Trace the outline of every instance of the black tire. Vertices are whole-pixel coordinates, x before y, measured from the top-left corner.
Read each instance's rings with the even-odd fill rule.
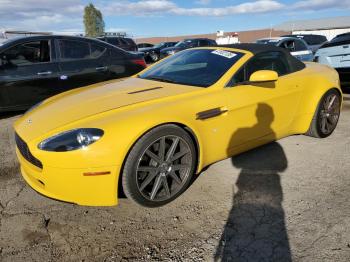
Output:
[[[196,171],[196,163],[197,155],[195,147],[191,137],[184,129],[172,124],[168,124],[154,128],[141,137],[133,146],[125,162],[122,175],[122,183],[124,192],[127,197],[141,206],[150,207],[157,207],[162,206],[174,200],[186,190],[190,184]]]
[[[324,94],[319,103],[317,107],[316,111],[314,115],[308,131],[307,131],[306,135],[313,137],[320,138],[325,138],[331,135],[335,129],[337,125],[339,118],[340,114],[341,98],[339,91],[335,89],[331,89]],[[327,103],[332,101],[334,97],[332,107],[328,109]]]

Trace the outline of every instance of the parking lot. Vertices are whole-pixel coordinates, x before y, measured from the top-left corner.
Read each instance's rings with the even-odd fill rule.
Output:
[[[331,137],[321,140],[303,136],[293,136],[249,152],[232,159],[228,159],[215,164],[200,175],[187,192],[174,202],[162,208],[154,209],[146,209],[135,205],[125,198],[121,200],[119,206],[98,208],[80,206],[56,201],[42,196],[33,191],[21,178],[16,158],[12,124],[20,116],[16,115],[1,115],[0,127],[0,261],[124,261],[128,260],[203,261],[221,260],[253,261],[263,257],[276,261],[350,261],[350,164],[349,160],[350,148],[350,96],[346,96],[339,126]]]

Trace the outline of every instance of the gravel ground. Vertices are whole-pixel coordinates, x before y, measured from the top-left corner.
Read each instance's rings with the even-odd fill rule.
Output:
[[[350,114],[350,97],[347,96],[339,125],[335,133],[329,138],[322,140],[301,136],[293,136],[249,152],[232,159],[228,159],[215,164],[201,174],[191,187],[176,201],[162,208],[156,209],[146,209],[135,205],[125,198],[121,200],[119,206],[99,208],[77,206],[46,198],[34,192],[21,178],[14,151],[13,133],[12,124],[18,116],[0,115],[0,261],[216,261],[350,261]]]

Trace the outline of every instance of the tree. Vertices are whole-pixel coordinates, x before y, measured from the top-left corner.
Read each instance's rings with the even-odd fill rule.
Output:
[[[103,19],[102,13],[97,9],[96,9],[94,5],[90,3],[90,4],[85,7],[84,12],[84,17],[85,35],[91,37],[95,37],[103,35],[105,26]]]

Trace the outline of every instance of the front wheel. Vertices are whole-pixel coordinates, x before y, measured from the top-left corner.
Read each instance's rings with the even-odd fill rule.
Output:
[[[336,128],[339,118],[340,114],[341,102],[341,96],[337,90],[333,89],[327,92],[322,98],[318,105],[317,109],[313,118],[309,129],[306,135],[319,138],[324,138],[330,136]]]
[[[132,148],[126,160],[123,171],[122,178],[123,188],[127,197],[140,205],[148,207],[158,207],[167,204],[176,198],[188,188],[196,169],[196,151],[192,140],[189,134],[181,128],[175,125],[164,125],[153,129],[140,138]]]
[[[159,59],[159,55],[157,53],[153,53],[150,55],[152,62],[157,62]]]

